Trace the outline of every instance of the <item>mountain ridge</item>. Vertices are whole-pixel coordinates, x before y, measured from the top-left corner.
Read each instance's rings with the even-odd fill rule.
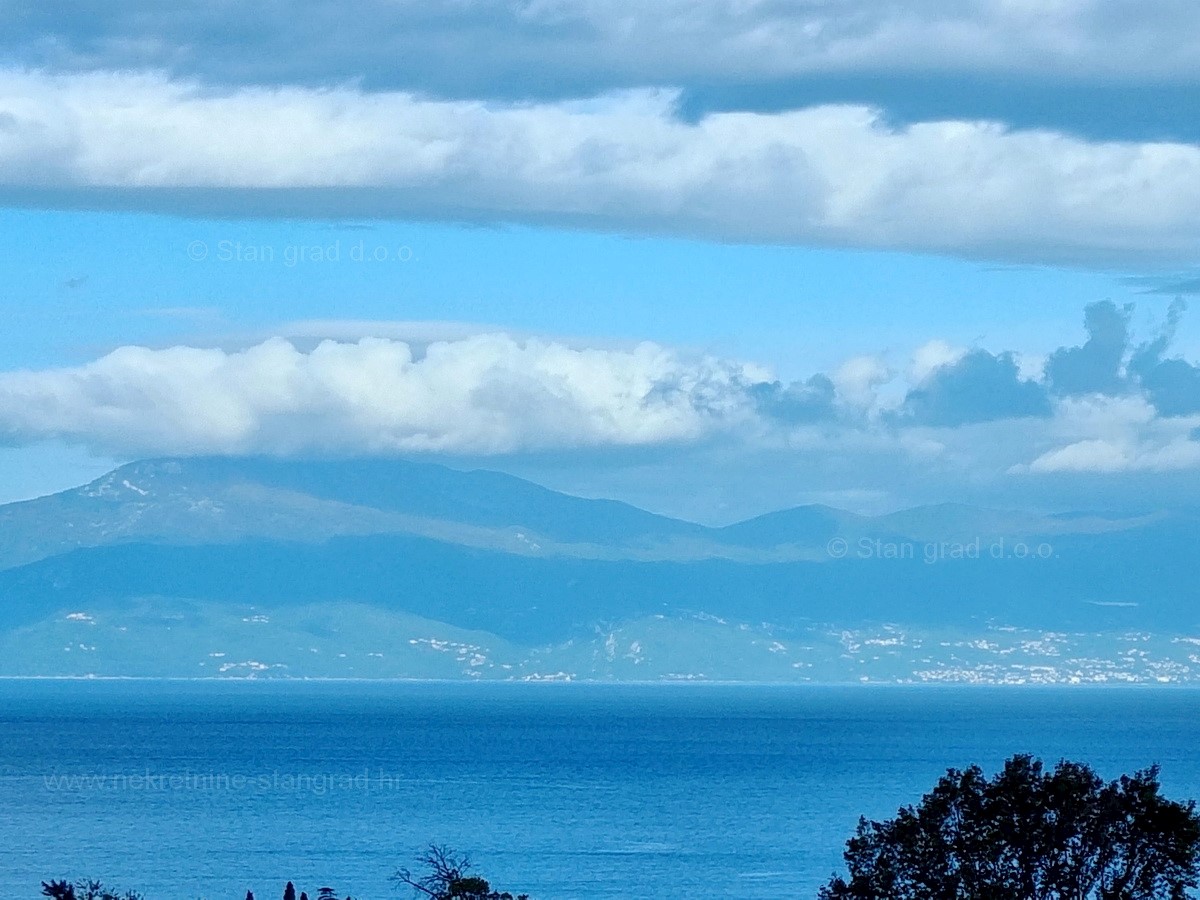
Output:
[[[123,466],[81,488],[0,508],[0,635],[13,657],[0,660],[0,674],[118,672],[214,674],[200,653],[255,647],[223,672],[261,676],[377,672],[382,677],[423,677],[447,671],[442,648],[470,633],[475,645],[499,647],[486,664],[456,669],[462,677],[526,677],[548,666],[571,677],[748,678],[856,680],[855,671],[896,680],[990,679],[1161,677],[1200,680],[1200,611],[1188,561],[1200,542],[1200,517],[1186,511],[1139,517],[1051,516],[947,504],[869,517],[817,505],[781,510],[718,529],[659,516],[619,502],[574,498],[508,475],[404,461],[295,461],[203,458],[152,460]],[[376,635],[329,629],[338,609],[388,639],[390,648],[369,649]],[[181,647],[178,665],[154,655],[158,645]],[[1162,658],[1137,656],[1153,645]]]
[[[1027,525],[1020,533],[1037,536],[1077,531],[1081,520],[945,504],[913,508],[872,518],[818,504],[782,509],[716,528],[652,513],[620,501],[574,497],[513,476],[483,469],[462,471],[430,463],[394,460],[296,462],[260,457],[205,457],[188,459],[166,458],[129,463],[85,485],[40,498],[0,506],[0,570],[74,549],[136,539],[190,543],[263,537],[323,539],[340,534],[409,533],[518,552],[532,542],[547,546],[623,550],[647,559],[751,558],[745,551],[780,551],[762,558],[770,562],[796,558],[797,546],[820,552],[821,545],[837,535],[895,540],[962,540],[1013,529],[997,526],[996,521],[1018,518]],[[928,524],[949,507],[971,518],[970,527]],[[1092,517],[1086,521],[1110,530],[1139,526],[1148,520]]]

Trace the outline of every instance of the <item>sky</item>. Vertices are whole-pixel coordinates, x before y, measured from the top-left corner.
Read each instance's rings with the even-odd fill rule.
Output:
[[[941,501],[1039,509],[1138,512],[1200,502],[1200,325],[1188,306],[1200,290],[1200,7],[1181,0],[927,0],[902,5],[852,0],[524,0],[371,0],[354,8],[323,0],[276,3],[49,3],[0,6],[0,503],[75,486],[126,460],[165,455],[403,456],[509,471],[569,492],[621,498],[660,512],[715,523],[814,501],[870,513]]]

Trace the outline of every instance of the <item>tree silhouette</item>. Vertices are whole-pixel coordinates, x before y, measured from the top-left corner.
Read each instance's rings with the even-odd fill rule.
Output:
[[[1105,784],[1088,765],[1063,761],[1050,772],[1033,757],[1019,754],[1006,762],[1001,772],[989,780],[978,767],[948,771],[917,807],[902,808],[894,819],[883,822],[861,820],[844,853],[849,878],[835,877],[820,891],[821,900],[1185,900],[1200,876],[1200,820],[1193,801],[1183,805],[1161,796],[1157,766]]]
[[[411,887],[418,897],[424,897],[430,900],[514,900],[513,895],[507,892],[494,891],[488,881],[480,877],[469,874],[472,867],[468,858],[447,847],[432,843],[418,859],[426,874],[418,876],[403,867],[392,877],[399,887]],[[528,900],[528,895],[521,894],[515,900]]]
[[[73,885],[64,880],[58,881],[42,882],[42,895],[53,900],[144,900],[141,894],[133,891],[118,893],[105,888],[101,882],[93,880],[78,880]]]
[[[41,895],[52,900],[145,900],[142,894],[132,891],[118,893],[105,888],[101,882],[92,880],[79,880],[73,883],[63,880],[52,880],[41,882]],[[338,900],[336,892],[330,887],[319,888],[317,900]],[[284,900],[296,900],[296,891],[293,883],[288,881],[284,893]],[[247,890],[245,900],[255,900],[253,890]],[[301,891],[300,900],[307,900],[307,894]],[[350,896],[344,900],[353,900]]]
[[[65,880],[59,881],[52,880],[49,882],[42,882],[42,895],[53,900],[76,900],[76,896],[74,886]]]

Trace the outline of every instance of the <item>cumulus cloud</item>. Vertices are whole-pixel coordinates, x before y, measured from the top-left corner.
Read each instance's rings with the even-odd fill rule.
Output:
[[[1135,346],[1129,329],[1133,306],[1119,307],[1107,300],[1085,308],[1084,323],[1087,338],[1082,345],[1061,347],[1049,355],[1041,372],[1023,372],[1012,350],[995,354],[979,347],[962,354],[937,341],[918,348],[909,374],[915,382],[898,408],[885,414],[885,419],[901,427],[922,426],[957,429],[983,423],[1023,420],[1025,459],[1008,465],[1008,474],[1167,472],[1200,468],[1200,445],[1195,417],[1200,413],[1200,367],[1182,358],[1166,356],[1185,309],[1183,300],[1173,302],[1158,335]]]
[[[840,398],[851,406],[870,413],[880,402],[879,388],[891,381],[895,374],[882,357],[871,355],[855,356],[843,362],[834,372],[831,379]]]
[[[803,382],[797,382],[787,386],[778,381],[762,382],[749,386],[748,390],[755,403],[756,409],[767,418],[792,424],[819,422],[834,418],[836,414],[834,382],[827,376],[818,374]]]
[[[863,464],[882,472],[880,460],[961,479],[1070,473],[1169,472],[1200,468],[1200,395],[1192,362],[1166,355],[1184,307],[1179,303],[1155,337],[1134,345],[1127,329],[1128,311],[1094,306],[1084,318],[1090,337],[1081,346],[1059,349],[1038,377],[1022,374],[1014,351],[966,350],[931,342],[916,348],[907,379],[877,356],[857,356],[831,371],[786,384],[761,365],[642,343],[631,347],[491,332],[452,323],[297,322],[281,330],[291,335],[224,349],[122,347],[84,366],[0,373],[0,444],[27,445],[58,439],[117,456],[188,454],[368,454],[429,453],[474,457],[562,451],[595,453],[723,445],[733,457],[764,451],[795,454],[796,460],[850,480]],[[1071,372],[1077,390],[1064,390],[1054,373]]]
[[[1051,445],[1034,455],[1030,461],[1013,465],[1009,471],[1014,475],[1063,474],[1167,473],[1200,467],[1200,442],[1196,442],[1195,419],[1162,416],[1148,396],[1137,394],[1111,396],[1097,393],[1061,400],[1056,407],[1054,419],[1047,423],[1038,443]]]
[[[127,346],[80,368],[0,373],[0,431],[13,443],[61,437],[124,453],[366,452],[436,451],[482,454],[549,448],[632,446],[698,440],[749,417],[758,395],[747,389],[748,369],[734,363],[707,358],[689,359],[650,343],[622,351],[585,349],[495,334],[430,344],[419,357],[407,343],[373,337],[352,344],[324,341],[307,353],[278,338],[238,352],[182,347],[160,350]],[[782,390],[780,402],[789,413],[790,392]]]
[[[909,371],[914,385],[907,393],[896,417],[919,424],[950,426],[1010,418],[1050,416],[1058,399],[1069,409],[1084,409],[1088,404],[1071,402],[1090,398],[1128,398],[1148,416],[1178,417],[1200,413],[1200,367],[1182,358],[1166,356],[1187,306],[1181,298],[1171,304],[1164,325],[1156,336],[1135,346],[1130,330],[1133,305],[1118,307],[1109,300],[1087,305],[1083,314],[1087,338],[1082,345],[1059,347],[1048,356],[1040,373],[1023,372],[1014,350],[995,354],[979,348],[960,352],[937,340],[918,348]]]
[[[1157,336],[1135,346],[1132,342],[1129,325],[1134,306],[1128,304],[1119,308],[1109,300],[1091,304],[1085,309],[1085,326],[1089,339],[1081,346],[1057,349],[1048,359],[1045,370],[1046,385],[1052,393],[1065,396],[1145,394],[1161,415],[1171,417],[1200,413],[1200,367],[1178,357],[1167,356],[1187,304],[1181,298],[1171,303],[1166,320]]]
[[[1047,383],[1054,394],[1075,395],[1093,393],[1116,394],[1125,388],[1122,369],[1129,342],[1129,321],[1132,310],[1131,304],[1118,309],[1110,300],[1089,305],[1085,311],[1085,328],[1089,337],[1082,346],[1058,349],[1048,359],[1045,370]]]
[[[919,347],[913,354],[908,374],[912,383],[918,383],[924,380],[940,368],[958,362],[967,352],[967,348],[953,347],[943,340],[935,339]]]
[[[356,89],[254,88],[218,89],[146,74],[56,76],[11,70],[0,75],[0,202],[134,208],[220,215],[371,216],[555,223],[634,232],[679,234],[736,241],[818,244],[927,251],[1009,260],[1075,262],[1108,266],[1121,261],[1191,261],[1200,236],[1200,147],[1175,143],[1096,143],[1045,131],[1016,131],[988,122],[940,121],[893,127],[874,109],[855,106],[825,106],[773,114],[721,113],[686,122],[676,114],[677,92],[639,91],[581,102],[511,103],[430,100],[406,93],[365,93]]]
[[[908,392],[898,416],[918,424],[941,426],[954,426],[1010,418],[1050,416],[1051,406],[1044,387],[1035,381],[1022,379],[1014,354],[1010,352],[994,355],[985,350],[975,349],[953,361],[937,367],[919,385]]]
[[[1150,397],[1158,410],[1165,416],[1181,416],[1200,413],[1200,367],[1178,357],[1165,357],[1187,304],[1179,298],[1171,306],[1166,324],[1158,337],[1139,346],[1132,355],[1129,368]]]

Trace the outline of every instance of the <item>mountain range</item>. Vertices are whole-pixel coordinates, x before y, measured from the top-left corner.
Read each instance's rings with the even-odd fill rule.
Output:
[[[0,507],[0,676],[286,677],[951,682],[1187,682],[1200,678],[1200,609],[1194,572],[1200,515],[1188,509],[1130,517],[1096,514],[1044,515],[946,504],[869,517],[821,506],[798,506],[718,529],[659,516],[619,502],[572,497],[508,475],[401,460],[299,461],[259,458],[188,458],[134,462],[74,491]]]

